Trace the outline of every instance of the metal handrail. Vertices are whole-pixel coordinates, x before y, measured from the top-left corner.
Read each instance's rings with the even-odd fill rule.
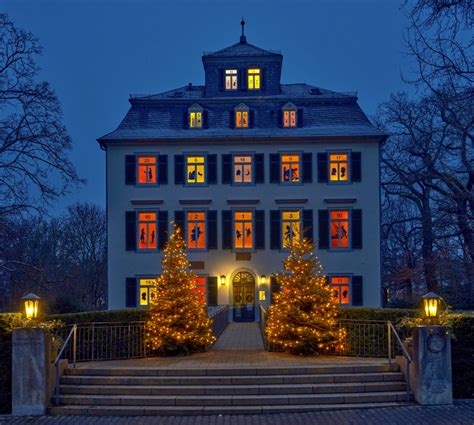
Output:
[[[77,337],[77,324],[74,324],[65,341],[56,358],[54,362],[56,373],[55,401],[56,405],[59,405],[60,387],[59,364],[62,355],[65,349],[72,337],[73,337],[73,368],[76,368],[76,359]]]
[[[394,326],[391,321],[387,321],[388,337],[388,360],[390,365],[392,361],[392,352],[391,335],[392,330],[402,350],[406,363],[406,399],[408,403],[410,400],[410,364],[412,361],[412,359]]]

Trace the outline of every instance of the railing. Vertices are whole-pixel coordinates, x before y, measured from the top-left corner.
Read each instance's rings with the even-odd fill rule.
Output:
[[[55,398],[56,404],[59,404],[60,377],[59,368],[59,363],[62,356],[72,337],[73,339],[73,367],[76,368],[76,361],[77,333],[77,325],[73,325],[73,326],[69,333],[54,362],[54,364],[56,375]]]
[[[229,306],[219,306],[219,307],[209,312],[209,317],[212,321],[212,329],[215,337],[218,338],[227,326],[229,323]]]
[[[266,309],[261,305],[259,305],[259,325],[261,334],[264,344],[266,350],[268,350],[268,346],[265,334],[265,328],[267,320],[268,314]]]
[[[392,347],[391,334],[395,335],[399,347],[402,351],[405,358],[406,366],[406,377],[405,375],[406,383],[406,399],[408,403],[410,400],[410,366],[412,359],[394,326],[391,321],[387,322],[388,346],[388,360],[390,364],[392,360]]]

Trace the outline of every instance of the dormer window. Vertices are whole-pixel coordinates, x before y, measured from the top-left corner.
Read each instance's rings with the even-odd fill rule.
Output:
[[[248,128],[249,126],[249,109],[246,105],[242,104],[239,104],[235,109],[235,127],[238,128]]]
[[[248,70],[248,82],[247,86],[249,90],[259,90],[261,87],[261,72],[260,68],[251,68],[249,69]]]
[[[290,102],[283,107],[283,127],[286,128],[292,128],[297,126],[297,109],[295,105]]]
[[[189,128],[202,128],[203,126],[203,109],[200,105],[196,104],[195,104],[190,107],[188,111],[189,119]]]
[[[236,69],[227,69],[225,72],[225,89],[228,90],[237,90],[238,86],[237,71]]]

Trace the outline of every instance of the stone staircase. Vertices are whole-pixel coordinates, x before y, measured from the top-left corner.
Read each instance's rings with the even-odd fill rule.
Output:
[[[338,361],[319,365],[291,367],[238,367],[190,369],[123,367],[117,368],[90,368],[66,369],[61,381],[59,405],[50,407],[49,412],[54,415],[187,415],[242,414],[297,412],[395,406],[406,404],[405,380],[397,364],[383,364],[379,362],[358,364],[352,364]]]

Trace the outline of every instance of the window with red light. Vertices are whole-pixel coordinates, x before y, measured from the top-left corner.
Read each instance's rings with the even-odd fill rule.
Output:
[[[138,212],[138,249],[157,249],[157,212]]]
[[[195,282],[196,284],[196,292],[198,296],[200,302],[204,303],[207,302],[206,299],[206,280],[208,280],[204,277],[197,277]]]
[[[330,247],[334,249],[347,248],[349,247],[349,210],[330,211],[330,239],[331,237]]]
[[[157,184],[157,161],[156,156],[138,156],[138,168],[137,175],[139,184]]]
[[[350,277],[346,276],[330,276],[329,279],[331,289],[333,295],[333,299],[340,304],[345,305],[350,305]]]

